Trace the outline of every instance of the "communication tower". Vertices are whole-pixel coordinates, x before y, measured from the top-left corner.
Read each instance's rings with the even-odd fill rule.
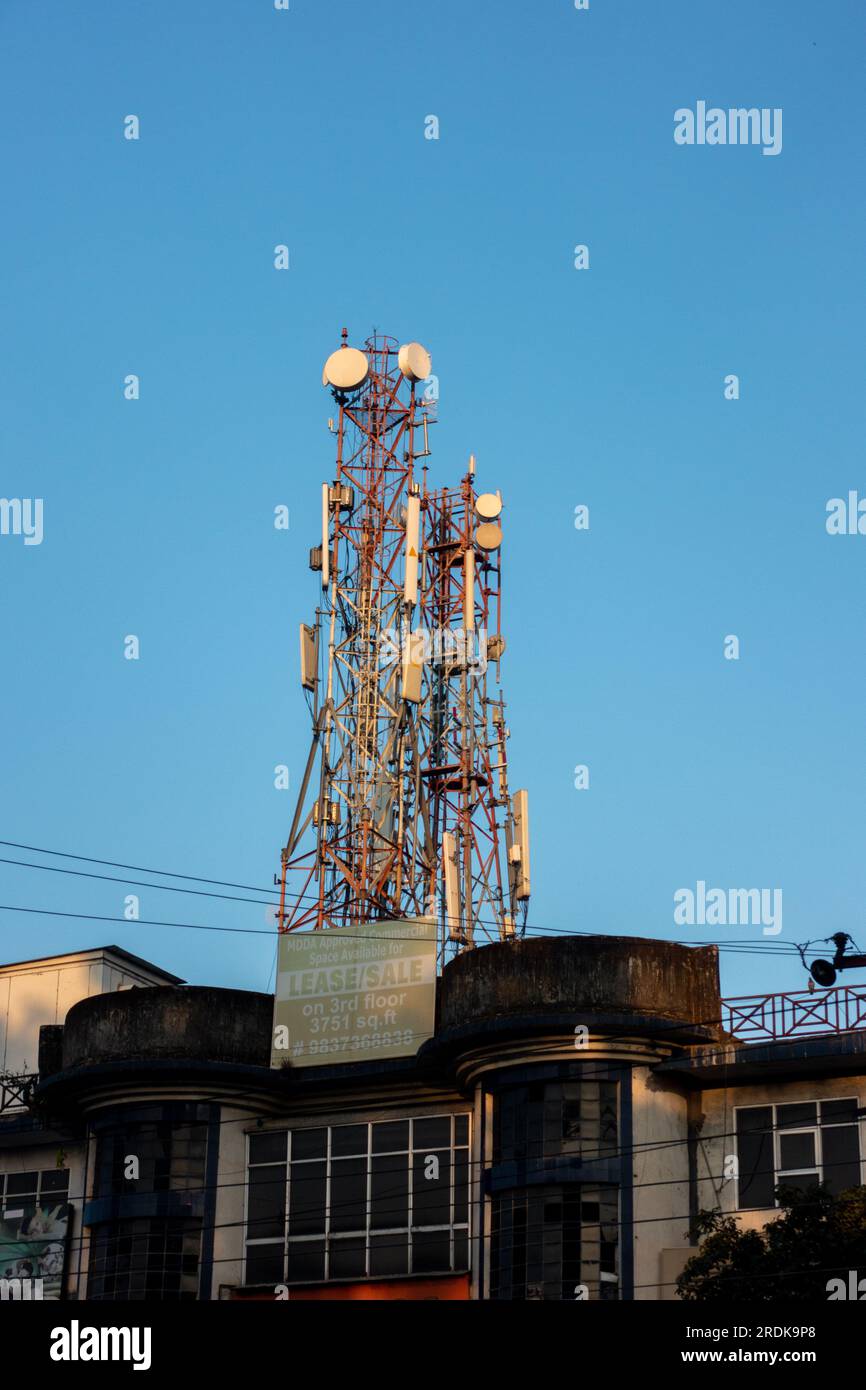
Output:
[[[522,933],[530,891],[527,793],[508,794],[505,703],[500,691],[500,665],[506,644],[501,629],[502,500],[498,492],[477,493],[474,457],[456,487],[430,490],[427,479],[432,404],[422,386],[430,378],[430,355],[419,343],[402,344],[377,332],[359,349],[349,347],[344,329],[341,346],[325,362],[323,384],[330,389],[337,413],[329,423],[336,442],[334,481],[321,484],[321,541],[310,552],[310,568],[319,576],[320,596],[313,621],[300,627],[301,680],[312,718],[312,741],[282,862],[278,916],[281,931],[361,926],[385,921],[434,917],[439,925],[441,954]]]

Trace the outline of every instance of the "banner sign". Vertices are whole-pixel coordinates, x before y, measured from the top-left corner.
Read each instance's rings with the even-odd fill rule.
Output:
[[[358,928],[336,928],[307,933],[285,933],[280,937],[271,1065],[309,1066],[415,1055],[419,1047],[434,1034],[437,941],[436,924],[432,917],[370,923]]]
[[[65,1202],[47,1210],[38,1206],[27,1215],[8,1209],[0,1221],[0,1300],[53,1300],[60,1299],[71,1206]]]

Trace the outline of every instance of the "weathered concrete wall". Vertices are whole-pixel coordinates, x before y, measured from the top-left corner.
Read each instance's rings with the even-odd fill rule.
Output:
[[[255,1117],[239,1106],[222,1106],[219,1136],[219,1166],[217,1183],[213,1257],[214,1261],[211,1297],[218,1300],[220,1285],[235,1286],[243,1284],[245,1219],[248,1175],[246,1133],[255,1125]]]
[[[742,1229],[760,1229],[779,1214],[777,1208],[737,1210],[737,1181],[732,1177],[725,1177],[726,1167],[731,1172],[737,1149],[735,1133],[736,1125],[735,1108],[743,1106],[777,1105],[857,1097],[859,1109],[866,1106],[866,1077],[857,1076],[796,1080],[710,1090],[702,1092],[701,1105],[704,1118],[700,1136],[698,1200],[701,1208],[709,1210],[719,1207],[724,1213],[735,1215]],[[861,1182],[866,1183],[866,1118],[860,1124]]]
[[[38,1071],[40,1079],[58,1072],[62,1067],[62,1053],[64,1028],[62,1024],[49,1024],[40,1026],[38,1044]]]
[[[605,1015],[619,1019],[630,1017],[706,1024],[711,1030],[721,1014],[716,947],[687,948],[674,943],[634,938],[597,936],[577,938],[538,938],[492,945],[463,953],[444,968],[441,987],[440,1029],[461,1029],[491,1020],[556,1015]]]
[[[123,1060],[184,1059],[269,1066],[273,997],[262,993],[205,987],[169,986],[102,995],[77,1003],[67,1014],[63,1040],[63,1068]]]
[[[632,1157],[634,1205],[634,1296],[636,1300],[674,1299],[675,1288],[663,1286],[662,1252],[669,1247],[685,1247],[688,1242],[689,1211],[688,1128],[688,1102],[685,1094],[657,1079],[648,1067],[635,1067],[632,1071],[634,1143]]]

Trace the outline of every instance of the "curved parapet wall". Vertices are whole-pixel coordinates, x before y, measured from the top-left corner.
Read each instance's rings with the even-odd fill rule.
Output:
[[[64,1070],[120,1062],[152,1062],[160,1059],[269,1067],[273,995],[247,991],[194,986],[158,986],[93,996],[74,1005],[67,1014],[63,1035],[62,1057]]]
[[[463,953],[447,965],[439,983],[437,1035],[421,1048],[418,1057],[376,1063],[374,1070],[412,1085],[414,1075],[445,1085],[463,1081],[480,1068],[574,1056],[576,1024],[588,1025],[585,1054],[627,1060],[721,1037],[717,949],[636,938],[596,936],[537,938],[492,945]],[[47,1039],[40,1088],[59,1102],[76,1095],[99,1105],[140,1094],[168,1093],[257,1096],[262,1104],[280,1106],[291,1096],[314,1092],[331,1079],[333,1068],[270,1069],[273,996],[249,991],[189,986],[155,986],[90,997],[69,1009],[61,1038]],[[360,1083],[374,1064],[338,1068],[342,1084]]]
[[[664,941],[598,935],[566,938],[533,938],[487,946],[461,954],[445,967],[442,978],[439,1024],[440,1037],[465,1038],[486,1032],[584,1022],[599,1029],[617,1028],[685,1041],[719,1036],[721,1014],[717,947],[688,947]]]

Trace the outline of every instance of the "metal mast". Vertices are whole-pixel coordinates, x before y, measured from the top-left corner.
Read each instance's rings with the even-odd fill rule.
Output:
[[[279,929],[344,927],[432,915],[440,922],[442,950],[449,939],[457,949],[474,944],[478,934],[496,940],[514,935],[517,910],[529,897],[528,830],[525,791],[508,798],[504,701],[495,693],[504,643],[500,626],[500,498],[474,492],[474,460],[457,488],[431,492],[414,474],[416,460],[428,456],[428,405],[416,388],[431,372],[427,350],[374,333],[362,351],[348,347],[344,329],[342,346],[328,359],[323,376],[339,411],[332,426],[337,442],[335,480],[322,486],[322,543],[311,552],[311,567],[320,575],[321,597],[314,624],[301,626],[301,678],[314,720],[312,743],[287,844],[282,853]]]

